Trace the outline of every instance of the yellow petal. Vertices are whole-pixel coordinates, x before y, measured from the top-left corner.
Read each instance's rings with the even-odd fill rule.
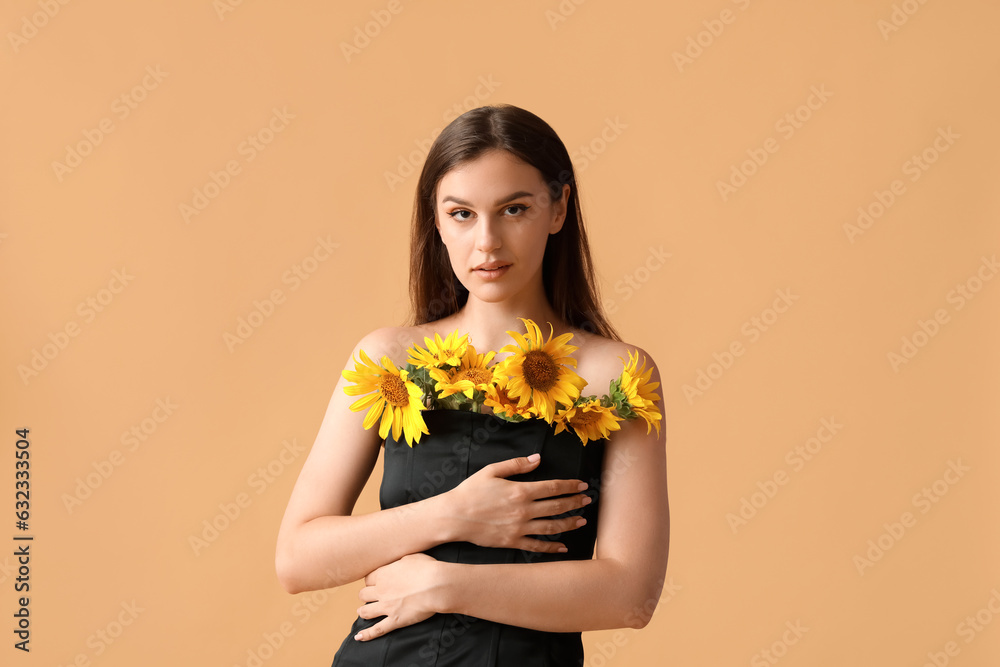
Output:
[[[359,411],[368,407],[382,399],[381,394],[377,393],[371,393],[354,402],[349,408],[353,411]]]
[[[394,439],[399,440],[399,437],[402,431],[402,416],[400,413],[400,409],[393,407],[392,410],[392,434]]]
[[[365,417],[363,424],[364,429],[368,429],[373,426],[381,415],[384,408],[384,403],[380,405],[376,404],[371,407]]]
[[[388,435],[392,421],[392,407],[387,405],[383,411],[379,429],[379,436],[384,440]]]
[[[363,349],[358,352],[360,352],[360,356],[365,365],[373,367],[377,365],[369,358]]]

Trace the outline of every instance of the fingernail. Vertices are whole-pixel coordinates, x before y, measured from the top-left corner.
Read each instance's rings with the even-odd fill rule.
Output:
[[[354,639],[360,641],[363,633],[359,632],[354,635]]]
[[[581,527],[587,523],[586,519],[581,517],[577,520],[576,525],[577,527]]]
[[[589,504],[592,502],[592,498],[589,496],[584,496],[582,503],[584,506]]]
[[[588,488],[588,484],[585,482],[581,482],[578,486],[578,490],[580,491],[584,491]]]
[[[556,551],[559,553],[564,553],[568,552],[568,549],[565,547],[561,547]]]
[[[537,453],[533,453],[527,457],[529,462],[534,462],[539,460],[541,455]]]

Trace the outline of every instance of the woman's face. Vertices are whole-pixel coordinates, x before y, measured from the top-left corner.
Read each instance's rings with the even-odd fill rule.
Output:
[[[503,301],[541,288],[543,258],[548,236],[560,231],[565,217],[570,187],[564,184],[561,198],[553,202],[540,171],[506,152],[494,149],[447,172],[438,183],[435,200],[435,224],[447,249],[454,273],[470,293],[487,302]]]

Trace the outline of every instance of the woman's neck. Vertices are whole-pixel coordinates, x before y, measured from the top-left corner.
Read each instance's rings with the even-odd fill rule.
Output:
[[[559,318],[544,297],[529,304],[522,301],[517,303],[510,301],[491,303],[480,301],[471,294],[467,303],[454,317],[455,328],[459,329],[459,334],[470,333],[470,341],[480,353],[490,350],[499,351],[504,346],[513,342],[506,331],[510,330],[523,333],[525,329],[524,324],[519,318],[531,319],[538,325],[544,338],[548,338],[550,329],[548,323],[551,322],[556,334],[566,330],[568,325]]]

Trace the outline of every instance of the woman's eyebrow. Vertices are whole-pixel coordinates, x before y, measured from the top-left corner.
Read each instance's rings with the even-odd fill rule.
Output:
[[[498,206],[522,197],[532,197],[535,195],[530,192],[521,190],[513,193],[496,201],[494,205]],[[451,201],[464,206],[472,206],[471,203],[454,196],[448,195],[443,198],[441,202],[442,204],[446,202]]]

